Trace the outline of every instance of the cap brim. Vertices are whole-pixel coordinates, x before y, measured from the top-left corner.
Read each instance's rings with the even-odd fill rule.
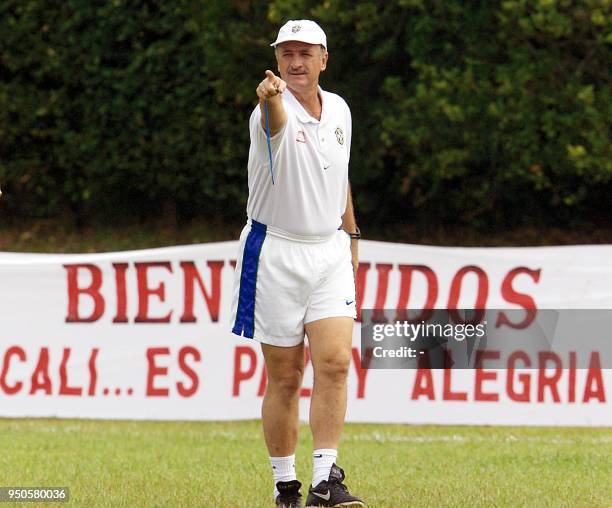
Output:
[[[280,44],[286,42],[292,41],[303,42],[308,44],[317,45],[323,45],[326,49],[326,44],[320,41],[320,37],[315,34],[311,36],[307,34],[297,34],[294,36],[280,37],[274,42],[269,46],[275,47]]]

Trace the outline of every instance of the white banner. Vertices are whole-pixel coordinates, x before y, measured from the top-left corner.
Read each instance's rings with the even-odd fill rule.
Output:
[[[259,418],[266,378],[258,343],[231,335],[228,318],[237,241],[201,245],[103,254],[64,255],[0,253],[0,417],[39,416],[150,419],[223,420]],[[612,309],[612,245],[541,248],[444,248],[362,241],[360,245],[361,266],[357,277],[357,308],[459,308]],[[611,373],[594,360],[590,369],[565,369],[558,375],[543,368],[528,370],[365,370],[360,367],[360,326],[355,323],[347,421],[452,424],[612,426]],[[307,364],[300,409],[302,418],[307,419],[313,369]]]

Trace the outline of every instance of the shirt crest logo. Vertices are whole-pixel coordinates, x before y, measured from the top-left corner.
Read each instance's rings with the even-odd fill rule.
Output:
[[[337,137],[337,142],[341,145],[345,144],[344,143],[344,135],[343,130],[339,127],[337,127],[335,131],[336,139]]]
[[[306,143],[306,140],[304,131],[300,130],[297,132],[296,141],[297,142]]]
[[[292,28],[292,32],[295,33],[301,30],[301,25],[297,24],[299,25],[293,25]]]

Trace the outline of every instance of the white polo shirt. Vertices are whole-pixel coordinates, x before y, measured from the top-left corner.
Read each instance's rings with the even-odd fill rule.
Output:
[[[320,122],[309,114],[287,88],[282,95],[283,104],[287,113],[287,121],[283,129],[271,138],[273,159],[274,185],[270,174],[270,164],[265,131],[261,124],[261,111],[258,104],[250,117],[250,137],[251,141],[248,163],[248,178],[249,196],[247,206],[248,217],[267,225],[269,230],[315,239],[333,234],[341,224],[341,216],[345,213],[348,185],[348,168],[351,140],[351,114],[346,102],[338,95],[324,91],[319,86],[319,91],[322,101],[322,110]]]

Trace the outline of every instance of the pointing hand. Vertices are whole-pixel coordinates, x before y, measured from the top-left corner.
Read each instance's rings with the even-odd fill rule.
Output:
[[[259,98],[265,100],[280,94],[286,89],[286,82],[281,79],[282,78],[276,76],[271,70],[265,70],[266,78],[257,86],[256,92]]]

